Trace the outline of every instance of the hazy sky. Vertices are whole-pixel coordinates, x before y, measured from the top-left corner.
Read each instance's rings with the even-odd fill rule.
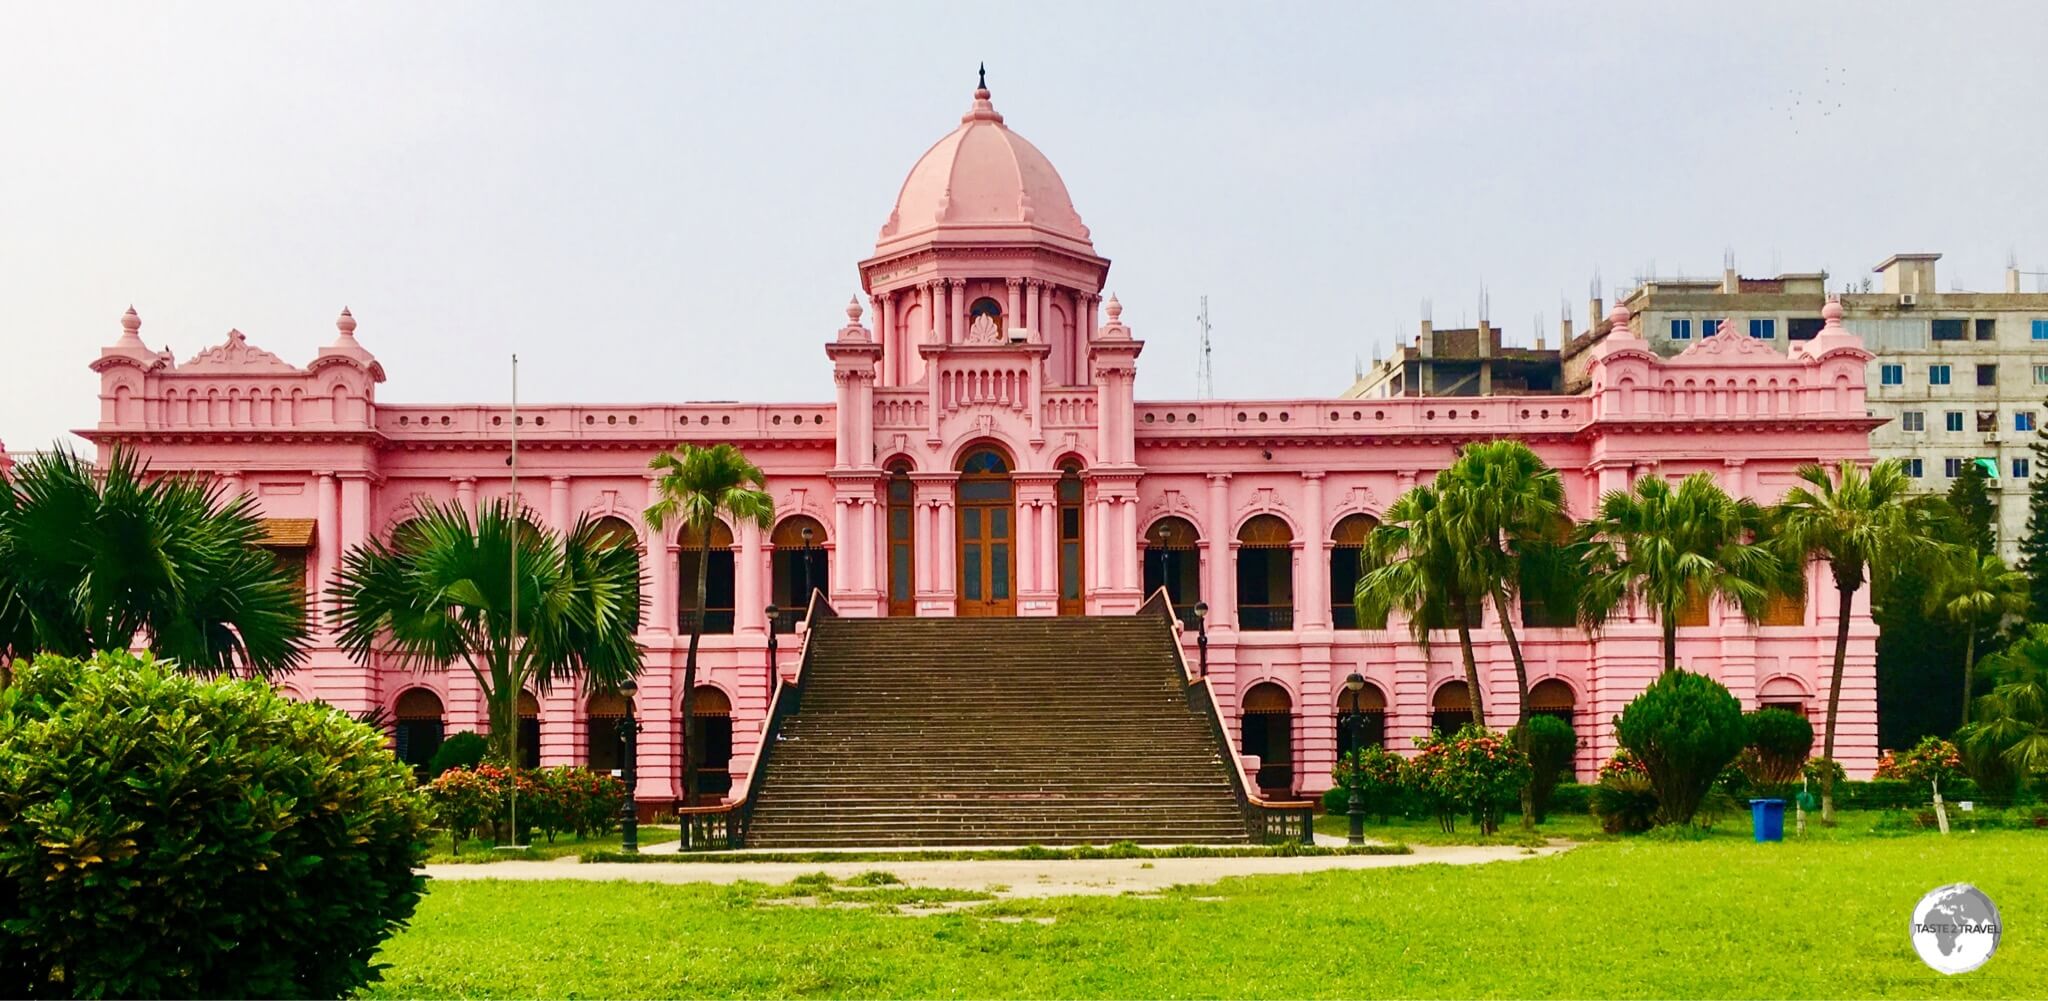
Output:
[[[1349,384],[1354,359],[1412,334],[1426,298],[1440,326],[1475,320],[1482,281],[1511,342],[1527,343],[1538,314],[1554,343],[1561,297],[1581,324],[1595,271],[1611,291],[1641,273],[1718,274],[1725,251],[1749,274],[1826,268],[1839,288],[1894,251],[1942,251],[1940,287],[1999,288],[2009,252],[2031,271],[2048,261],[2047,4],[1748,3],[1587,5],[1049,3],[625,5],[403,4],[89,4],[0,0],[0,441],[31,450],[97,418],[92,359],[133,302],[147,342],[186,358],[235,328],[297,365],[334,336],[333,317],[346,304],[390,374],[379,398],[398,402],[503,398],[507,353],[521,353],[524,401],[828,400],[832,385],[823,351],[906,171],[968,106],[976,62],[986,60],[997,108],[1061,170],[1145,349],[1138,388],[1151,399],[1193,395],[1196,302],[1210,296],[1219,396],[1332,395]]]

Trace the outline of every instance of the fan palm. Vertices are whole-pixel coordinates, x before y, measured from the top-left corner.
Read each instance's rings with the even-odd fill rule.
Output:
[[[1969,723],[1969,706],[1973,696],[1974,651],[1980,626],[1998,626],[2008,616],[2021,616],[2028,610],[2030,597],[2030,580],[2025,573],[2010,569],[1996,553],[1977,554],[1966,548],[1956,547],[1942,575],[1938,577],[1928,599],[1930,611],[1963,627],[1965,634],[1965,653],[1962,674],[1961,725]]]
[[[1752,622],[1760,620],[1773,592],[1799,590],[1797,579],[1784,571],[1784,563],[1758,537],[1763,528],[1763,511],[1751,500],[1729,496],[1706,472],[1689,475],[1674,487],[1660,475],[1641,478],[1628,490],[1612,490],[1602,497],[1595,517],[1582,525],[1584,580],[1581,615],[1589,629],[1598,629],[1625,601],[1640,601],[1657,614],[1661,630],[1664,674],[1676,671],[1676,637],[1679,621],[1687,606],[1719,598]]]
[[[1990,692],[1976,700],[1975,718],[1956,733],[1957,742],[1979,783],[2000,783],[2048,774],[2048,625],[2036,624],[2022,637],[2004,650],[1986,657],[1983,667],[1993,686]]]
[[[1465,446],[1456,462],[1437,477],[1436,490],[1451,501],[1443,510],[1455,520],[1450,529],[1463,564],[1495,605],[1514,668],[1518,707],[1516,736],[1522,752],[1527,753],[1529,706],[1528,670],[1515,628],[1516,602],[1526,576],[1539,575],[1555,562],[1543,557],[1560,546],[1558,527],[1565,517],[1564,490],[1560,476],[1522,441],[1499,439]],[[1525,785],[1522,791],[1523,827],[1534,828],[1533,788]]]
[[[1854,599],[1873,571],[1886,572],[1898,565],[1920,559],[1939,546],[1937,521],[1928,508],[1906,502],[1912,484],[1899,460],[1885,460],[1867,471],[1852,460],[1844,460],[1832,471],[1818,464],[1803,465],[1796,474],[1803,484],[1788,490],[1776,509],[1777,541],[1789,561],[1827,563],[1838,593],[1838,621],[1823,743],[1823,757],[1833,760],[1840,698]],[[1834,768],[1822,770],[1823,822],[1832,823]]]
[[[153,652],[195,672],[274,676],[296,667],[306,657],[302,587],[260,543],[265,533],[250,497],[227,497],[221,487],[184,475],[153,477],[133,453],[116,447],[103,469],[62,448],[21,462],[0,487],[0,658],[43,651],[81,658],[101,649],[126,649],[141,636]]]
[[[579,677],[588,693],[610,692],[638,673],[642,659],[635,635],[643,604],[639,553],[629,542],[615,540],[592,519],[582,517],[566,535],[514,516],[509,500],[485,503],[473,519],[462,504],[421,504],[398,542],[371,540],[346,553],[334,589],[337,646],[361,660],[380,654],[414,670],[446,669],[457,661],[467,664],[483,693],[489,711],[492,751],[507,762],[519,761],[517,707],[521,691],[547,692],[555,681]],[[511,566],[517,545],[516,588]],[[517,622],[512,612],[516,590]]]
[[[643,513],[646,521],[656,533],[665,532],[670,524],[680,523],[701,540],[692,607],[702,609],[707,586],[712,525],[723,516],[738,522],[752,521],[765,529],[773,522],[774,502],[766,490],[765,474],[736,447],[727,443],[706,447],[685,444],[656,456],[648,466],[661,474],[656,483],[660,498]],[[696,681],[703,615],[692,616],[686,656],[681,713],[686,803],[695,803],[697,762],[692,752]]]
[[[1470,627],[1471,614],[1486,592],[1465,564],[1456,532],[1460,519],[1456,512],[1446,508],[1468,502],[1461,494],[1448,497],[1430,485],[1412,487],[1389,506],[1380,524],[1369,534],[1360,555],[1361,574],[1354,591],[1354,603],[1360,623],[1383,621],[1390,610],[1403,611],[1417,640],[1427,646],[1430,628],[1440,628],[1449,620],[1458,637],[1474,720],[1483,724],[1485,716]]]

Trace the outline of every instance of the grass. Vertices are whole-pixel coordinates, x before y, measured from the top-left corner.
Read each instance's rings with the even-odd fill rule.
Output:
[[[1436,820],[1390,817],[1385,823],[1368,816],[1365,828],[1366,838],[1382,842],[1428,845],[1457,845],[1542,844],[1554,838],[1580,842],[1628,840],[1622,836],[1606,834],[1590,815],[1581,813],[1553,814],[1530,835],[1521,829],[1519,814],[1509,814],[1495,835],[1482,835],[1468,818],[1460,817],[1455,833],[1443,833]],[[1809,816],[1808,840],[1854,839],[1871,834],[1886,811],[1863,811],[1838,811],[1836,827],[1821,827],[1817,814]],[[1720,818],[1710,830],[1676,832],[1664,836],[1709,840],[1753,840],[1747,811]],[[1314,827],[1318,834],[1342,837],[1348,835],[1348,817],[1342,813],[1318,816]],[[1794,819],[1790,814],[1785,819],[1786,838],[1795,838]]]
[[[609,835],[594,835],[581,839],[569,834],[560,834],[552,844],[536,834],[531,845],[523,851],[499,851],[489,839],[472,839],[464,841],[457,852],[451,854],[449,839],[445,833],[438,833],[431,843],[427,864],[466,863],[485,863],[513,860],[539,861],[600,852],[620,853],[620,835],[616,832]],[[643,826],[638,829],[638,842],[643,849],[649,845],[677,840],[680,829]]]
[[[1149,898],[1085,897],[1001,901],[913,918],[895,909],[912,891],[876,876],[836,883],[814,876],[782,887],[469,880],[432,885],[412,928],[389,941],[380,958],[391,966],[372,996],[1269,997],[1313,996],[1866,997],[2036,997],[2048,977],[2047,837],[2026,831],[1886,838],[1839,830],[1800,841],[1758,846],[1730,832],[1690,840],[1636,839],[1593,842],[1554,857],[1466,867],[1429,866],[1238,878]],[[1949,979],[1930,971],[1913,955],[1906,932],[1911,907],[1928,888],[1971,881],[1997,901],[2009,929],[1996,957],[1980,971]],[[769,906],[767,900],[856,894],[848,906]]]
[[[1080,845],[1068,847],[1027,846],[1011,849],[695,852],[654,855],[630,855],[612,850],[593,850],[582,853],[582,861],[672,864],[752,862],[757,863],[791,863],[1038,860],[1277,857],[1411,854],[1411,850],[1398,842],[1357,847],[1303,845],[1292,842],[1270,845],[1218,846],[1192,845],[1148,847],[1129,842],[1119,842],[1107,845]]]

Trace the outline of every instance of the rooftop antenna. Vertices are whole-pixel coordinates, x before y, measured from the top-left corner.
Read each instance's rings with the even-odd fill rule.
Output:
[[[1213,380],[1211,333],[1208,304],[1208,298],[1205,294],[1200,300],[1200,311],[1197,318],[1199,333],[1199,350],[1196,392],[1198,399],[1212,399],[1214,395]]]

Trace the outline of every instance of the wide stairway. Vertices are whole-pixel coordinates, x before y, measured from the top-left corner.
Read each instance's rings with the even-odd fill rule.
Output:
[[[1165,619],[1138,615],[1082,618],[889,619],[823,618],[817,624],[799,712],[785,721],[763,775],[747,837],[748,847],[1016,845],[1132,842],[1219,843],[1247,841],[1247,829],[1210,722],[1189,706]]]

